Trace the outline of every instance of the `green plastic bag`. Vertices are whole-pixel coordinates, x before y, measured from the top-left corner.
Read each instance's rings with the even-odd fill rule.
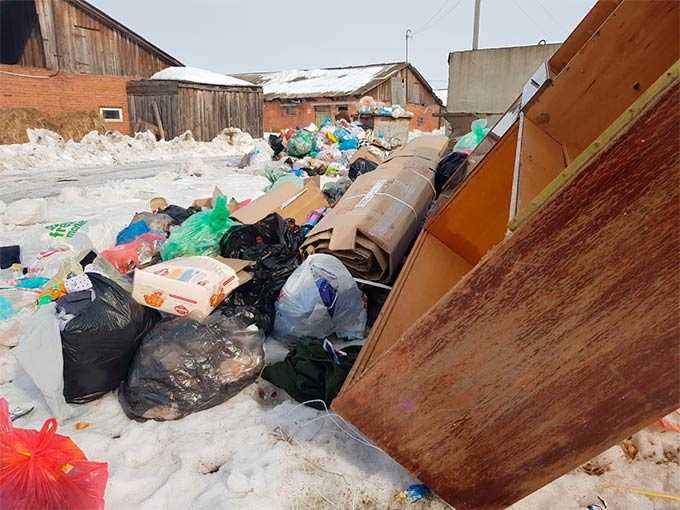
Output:
[[[477,119],[471,123],[471,131],[459,139],[459,140],[455,145],[453,151],[461,150],[466,150],[473,151],[491,129],[487,127],[487,118]]]
[[[169,260],[181,256],[203,255],[207,256],[218,255],[220,250],[219,243],[222,237],[235,223],[230,217],[225,196],[220,196],[216,198],[214,209],[203,211],[190,216],[182,225],[172,230],[170,236],[161,248],[160,252],[163,260]]]
[[[288,142],[287,148],[287,152],[290,156],[299,157],[303,157],[308,154],[314,149],[315,141],[315,135],[312,133],[305,130],[298,129]]]

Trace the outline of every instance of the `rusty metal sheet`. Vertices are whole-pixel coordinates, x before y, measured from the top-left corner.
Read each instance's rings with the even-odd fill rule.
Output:
[[[386,353],[333,403],[333,408],[457,509],[503,509],[680,406],[678,368],[680,361],[680,146],[680,96],[677,83],[609,147],[449,292]]]

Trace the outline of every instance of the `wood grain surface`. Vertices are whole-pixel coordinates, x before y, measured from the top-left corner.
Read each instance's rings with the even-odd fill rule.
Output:
[[[398,342],[335,400],[333,408],[457,509],[503,509],[680,406],[679,364],[680,342],[680,146],[680,94],[676,83],[608,148],[488,256],[404,335]]]

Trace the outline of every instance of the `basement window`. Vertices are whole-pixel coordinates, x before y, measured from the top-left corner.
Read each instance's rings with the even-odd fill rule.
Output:
[[[119,122],[123,121],[123,113],[122,108],[115,108],[103,107],[99,109],[101,116],[105,122]]]

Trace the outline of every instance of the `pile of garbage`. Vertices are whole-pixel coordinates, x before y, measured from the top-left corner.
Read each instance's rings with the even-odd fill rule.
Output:
[[[378,277],[367,276],[359,261],[372,249],[370,240],[335,255],[332,250],[315,252],[309,239],[319,239],[319,228],[330,215],[346,214],[319,187],[318,174],[306,171],[293,179],[277,178],[260,198],[238,201],[216,189],[211,197],[198,198],[187,206],[169,203],[164,197],[151,198],[147,210],[137,212],[116,236],[115,245],[96,250],[97,227],[82,219],[44,226],[43,234],[25,245],[0,246],[0,336],[43,396],[54,416],[62,420],[75,415],[75,408],[115,390],[123,411],[132,420],[176,420],[223,403],[261,377],[286,391],[293,398],[312,407],[331,406],[362,347],[344,344],[345,340],[364,340],[369,317],[384,302],[385,293],[376,300],[375,288],[387,289],[383,273],[395,277],[396,260]],[[293,162],[310,169],[313,161],[323,161],[326,171],[334,165],[321,158],[336,151],[357,165],[347,167],[349,189],[363,189],[370,174],[383,164],[399,189],[409,189],[408,179],[425,182],[417,208],[424,209],[434,198],[435,169],[439,160],[432,148],[447,146],[444,137],[424,137],[385,163],[389,155],[375,145],[358,146],[366,137],[361,127],[341,121],[326,124],[317,131],[297,130],[286,139],[285,150],[301,155]],[[106,466],[90,462],[72,448],[81,468],[96,473],[80,495],[99,503],[105,487]],[[399,247],[411,244],[418,227],[407,209],[393,218]],[[0,461],[0,471],[19,460],[11,429],[2,425],[2,404],[0,400],[0,452],[15,452]],[[272,335],[290,348],[287,358],[277,363],[265,364],[264,341]],[[380,202],[372,197],[394,196],[373,186],[368,193],[349,197],[371,214]],[[421,151],[428,154],[433,164],[416,166],[407,172],[396,171]],[[30,480],[21,480],[37,499],[50,491]],[[52,487],[75,484],[61,475],[51,478]],[[12,501],[21,489],[13,486],[5,497]],[[47,474],[55,467],[46,463]]]

